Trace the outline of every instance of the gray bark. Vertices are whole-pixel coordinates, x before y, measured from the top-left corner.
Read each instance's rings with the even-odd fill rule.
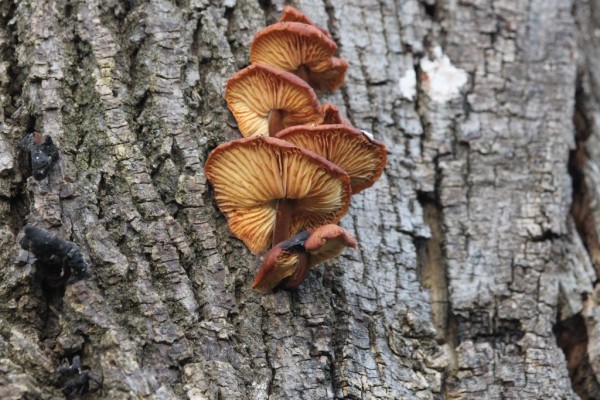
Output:
[[[299,289],[260,295],[249,288],[261,260],[230,235],[202,171],[205,159],[215,145],[240,137],[223,99],[225,80],[248,63],[249,44],[257,31],[277,19],[285,1],[224,1],[14,0],[0,3],[0,308],[0,399],[62,398],[57,368],[78,354],[94,380],[88,398],[302,399],[521,398],[585,398],[600,394],[600,293],[596,284],[600,265],[600,127],[600,7],[592,0],[464,0],[294,1],[317,24],[329,28],[349,66],[345,87],[320,99],[336,104],[354,125],[371,132],[388,146],[388,168],[375,186],[353,197],[350,212],[340,223],[358,238],[359,247],[316,269]],[[60,289],[48,288],[17,243],[27,222],[81,245],[90,264],[91,277]],[[61,158],[48,178],[39,182],[28,176],[15,144],[33,129],[51,137],[61,150]],[[416,77],[415,92],[405,83]]]

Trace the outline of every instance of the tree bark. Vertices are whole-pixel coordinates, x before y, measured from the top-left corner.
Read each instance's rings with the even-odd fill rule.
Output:
[[[330,30],[349,66],[345,85],[336,93],[319,97],[338,106],[354,125],[369,132],[388,146],[388,165],[377,185],[354,196],[349,214],[340,223],[358,238],[359,247],[315,269],[298,289],[262,295],[249,289],[262,257],[251,255],[241,241],[230,237],[202,169],[208,153],[220,143],[240,137],[223,98],[225,80],[249,62],[249,46],[256,31],[277,20],[285,1],[228,0],[222,1],[17,0],[0,3],[0,313],[0,399],[62,398],[65,385],[57,369],[78,355],[91,379],[87,398],[301,399],[592,398],[600,394],[600,241],[600,127],[600,7],[592,0],[382,0],[378,1],[302,0],[293,3],[316,23]],[[80,245],[90,265],[90,276],[62,289],[49,287],[18,241],[27,222]],[[51,137],[60,149],[61,158],[44,181],[34,180],[16,143],[33,130]]]

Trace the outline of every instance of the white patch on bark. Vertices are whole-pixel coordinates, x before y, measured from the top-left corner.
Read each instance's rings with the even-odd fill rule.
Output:
[[[10,144],[3,138],[5,137],[0,137],[0,175],[6,171],[12,170],[14,166],[13,160],[13,156],[10,148]]]
[[[431,60],[425,58],[421,59],[420,64],[423,73],[427,75],[423,77],[423,86],[425,91],[433,101],[442,103],[456,97],[460,94],[460,88],[467,82],[468,78],[467,74],[464,70],[454,67],[447,56],[443,54],[440,47],[436,46],[433,51],[435,59]]]
[[[409,69],[399,81],[400,91],[403,97],[409,100],[414,100],[416,93],[416,74],[414,69]]]

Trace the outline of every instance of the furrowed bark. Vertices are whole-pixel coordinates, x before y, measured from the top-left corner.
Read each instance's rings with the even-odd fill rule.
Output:
[[[356,127],[370,132],[388,146],[388,166],[376,185],[354,196],[349,214],[340,223],[358,239],[359,247],[313,270],[299,289],[260,295],[249,288],[261,260],[230,235],[203,174],[204,159],[216,145],[240,137],[223,98],[225,80],[247,64],[250,41],[256,32],[279,17],[284,1],[180,1],[22,0],[0,4],[0,334],[0,398],[62,397],[58,370],[78,355],[92,378],[88,398],[184,398],[233,399],[570,398],[594,396],[599,376],[597,272],[598,188],[598,41],[594,33],[600,21],[598,7],[589,0],[360,1],[302,0],[293,4],[331,33],[348,65],[346,84],[334,94],[320,95],[322,103],[332,102]],[[62,289],[48,288],[17,243],[28,223],[78,244],[88,259],[90,276]],[[52,138],[61,153],[48,178],[36,182],[16,142],[35,130]],[[568,158],[577,141],[582,159]]]

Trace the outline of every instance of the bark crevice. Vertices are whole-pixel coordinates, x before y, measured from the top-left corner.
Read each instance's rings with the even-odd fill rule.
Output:
[[[586,143],[592,134],[591,120],[586,107],[585,90],[582,80],[586,78],[580,72],[577,77],[573,118],[575,141],[575,148],[569,153],[568,169],[572,182],[572,199],[570,215],[574,222],[576,230],[584,245],[596,273],[596,280],[593,285],[597,286],[600,274],[600,243],[595,220],[590,192],[586,178],[585,168],[588,157]],[[590,362],[588,328],[584,315],[587,309],[594,307],[593,302],[594,297],[585,296],[583,300],[584,309],[570,317],[562,320],[560,315],[557,316],[557,322],[553,329],[558,345],[564,352],[573,390],[583,398],[600,398],[600,383]]]
[[[424,222],[430,227],[431,235],[428,239],[420,238],[415,238],[414,241],[417,252],[417,267],[422,285],[430,291],[432,307],[432,320],[437,332],[437,339],[447,342],[449,310],[448,303],[448,284],[444,262],[443,245],[443,234],[441,226],[441,208],[439,204],[430,194],[419,192],[417,197],[423,209]]]
[[[592,133],[590,125],[590,120],[586,113],[583,103],[583,89],[581,85],[581,81],[582,77],[579,76],[575,97],[575,108],[573,116],[573,121],[575,129],[575,139],[576,147],[570,154],[568,168],[572,181],[572,197],[571,212],[577,231],[582,239],[587,250],[597,275],[600,276],[600,242],[598,234],[596,230],[596,223],[591,205],[590,192],[586,182],[584,170],[587,158],[586,143]]]
[[[595,399],[600,398],[600,383],[595,375],[589,359],[588,352],[589,339],[587,331],[587,327],[583,316],[579,313],[571,317],[558,322],[555,326],[553,330],[556,337],[558,346],[562,349],[565,355],[573,390],[583,399]]]

